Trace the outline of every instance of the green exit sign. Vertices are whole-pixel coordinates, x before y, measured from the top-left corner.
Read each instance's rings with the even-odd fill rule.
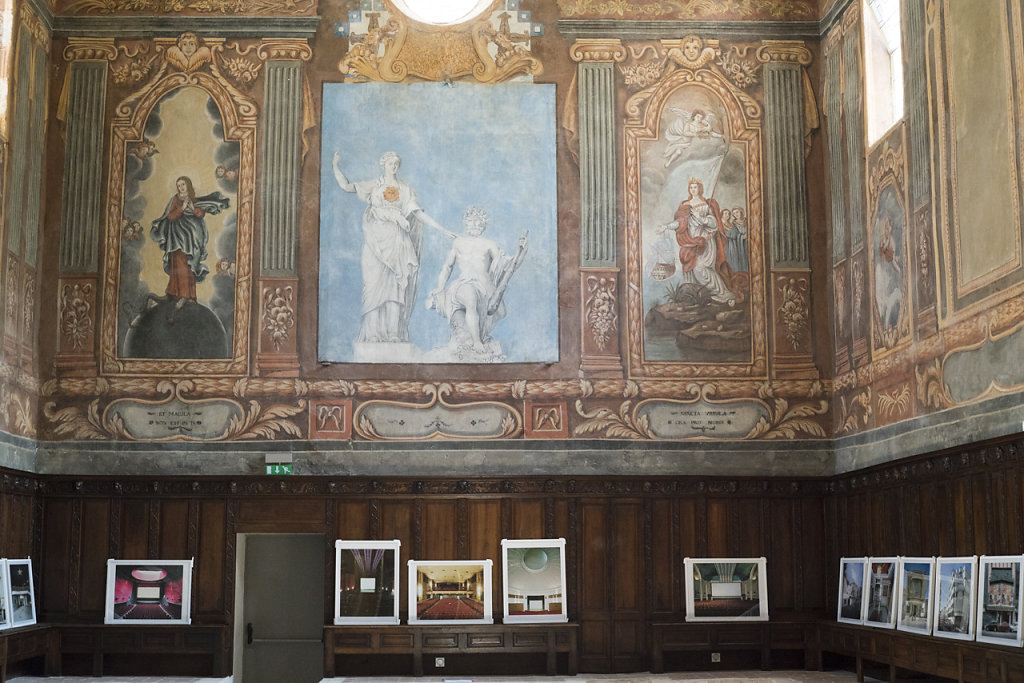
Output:
[[[270,475],[289,475],[293,474],[292,464],[267,464],[265,467],[265,474]]]

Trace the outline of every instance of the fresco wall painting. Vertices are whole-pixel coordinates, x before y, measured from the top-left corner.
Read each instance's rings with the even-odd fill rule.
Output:
[[[251,281],[250,264],[253,222],[254,162],[256,105],[220,73],[215,55],[224,51],[224,40],[202,40],[187,32],[174,41],[156,39],[149,59],[155,72],[149,83],[120,102],[112,130],[105,266],[104,308],[101,343],[103,372],[244,374],[248,367],[248,337]]]
[[[325,84],[323,117],[336,123],[322,132],[320,279],[318,355],[321,362],[406,363],[472,363],[551,362],[558,360],[557,253],[554,146],[554,87],[545,85],[402,84]],[[497,160],[516,160],[511,167]]]
[[[871,302],[872,356],[877,358],[912,339],[911,265],[909,243],[910,223],[907,211],[904,130],[901,124],[876,146],[869,157],[869,237],[871,248],[869,252],[869,267],[871,274]]]
[[[933,177],[940,180],[933,185],[936,234],[940,245],[938,260],[941,291],[940,317],[945,321],[958,321],[986,306],[1019,295],[1024,274],[1024,172],[1020,167],[1024,146],[1017,133],[1024,124],[1024,41],[1021,36],[1022,8],[1015,3],[974,5],[945,0],[929,4],[926,18],[929,41],[929,100],[949,109],[934,115]],[[987,44],[991,49],[973,49],[978,44]]]
[[[766,375],[765,277],[763,271],[760,148],[760,106],[721,72],[717,59],[721,53],[717,43],[690,36],[680,41],[664,41],[668,58],[681,66],[629,100],[625,128],[626,197],[630,374],[641,376],[678,376],[753,377]]]

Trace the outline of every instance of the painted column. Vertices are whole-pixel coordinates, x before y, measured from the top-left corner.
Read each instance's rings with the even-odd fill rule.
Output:
[[[842,62],[840,49],[842,38],[842,26],[835,26],[824,43],[825,65],[824,107],[827,124],[829,186],[830,194],[832,250],[832,305],[834,312],[832,324],[834,339],[834,366],[836,374],[842,374],[849,369],[850,318],[847,294],[850,290],[849,280],[848,245],[845,189],[847,184],[844,159],[844,143],[842,97]]]
[[[56,367],[60,374],[94,374],[96,369],[95,346],[96,299],[98,284],[99,250],[102,237],[103,205],[104,118],[105,114],[108,62],[117,57],[113,39],[71,39],[62,56],[69,63],[66,84],[67,102],[64,169],[61,210],[59,258],[60,277],[58,284],[59,343]]]
[[[577,78],[579,135],[580,203],[581,323],[581,370],[591,376],[623,376],[619,339],[619,270],[617,266],[616,214],[617,160],[616,93],[614,64],[625,60],[626,53],[621,41],[616,39],[577,40],[569,53],[578,64]]]
[[[904,76],[906,121],[909,143],[909,190],[911,214],[911,261],[914,265],[915,326],[919,337],[931,336],[937,329],[936,292],[936,274],[933,265],[933,248],[929,130],[926,51],[926,24],[924,0],[901,0],[904,23],[904,49],[907,67]]]
[[[299,372],[296,339],[298,276],[297,254],[301,164],[303,155],[304,81],[302,62],[310,60],[311,52],[306,40],[264,40],[258,50],[258,56],[266,62],[263,122],[262,195],[260,277],[260,330],[256,370],[259,375],[297,376]]]
[[[847,226],[849,231],[850,247],[849,261],[852,285],[851,298],[852,319],[851,323],[853,362],[855,366],[868,360],[869,306],[866,236],[866,136],[863,104],[862,33],[860,3],[852,3],[843,17],[844,38],[842,48],[843,86],[843,111],[846,124],[846,149],[848,188]]]
[[[813,362],[810,319],[810,267],[808,229],[807,181],[805,160],[806,106],[815,106],[804,89],[804,68],[812,62],[811,53],[801,41],[762,41],[757,57],[763,64],[766,157],[765,168],[768,228],[770,238],[772,358],[771,367],[774,376],[782,378],[816,378],[818,374]]]

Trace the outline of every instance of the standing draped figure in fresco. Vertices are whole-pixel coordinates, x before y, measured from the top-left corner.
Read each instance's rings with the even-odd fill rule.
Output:
[[[178,310],[187,302],[196,303],[196,284],[204,281],[210,270],[206,264],[209,233],[204,219],[207,214],[217,214],[229,207],[229,199],[217,191],[197,198],[191,179],[185,175],[175,180],[176,193],[169,201],[161,217],[152,222],[151,235],[163,252],[163,267],[168,276],[166,294],[168,301],[175,300],[175,306]]]
[[[716,199],[703,197],[704,187],[698,179],[691,178],[688,185],[689,198],[679,205],[674,220],[659,227],[658,232],[662,233],[671,229],[675,231],[682,271],[682,282],[700,285],[707,289],[712,301],[732,305],[743,298],[730,288],[733,273],[726,259],[726,239],[722,229],[722,213]]]
[[[437,228],[450,236],[454,236],[422,210],[411,187],[396,177],[402,161],[395,152],[387,152],[379,158],[382,174],[379,178],[358,182],[350,182],[340,169],[340,154],[335,153],[333,163],[334,177],[342,191],[356,193],[359,199],[367,203],[362,222],[363,244],[361,256],[362,288],[361,324],[356,343],[405,343],[409,341],[409,323],[415,302],[419,276],[422,241],[422,223]]]

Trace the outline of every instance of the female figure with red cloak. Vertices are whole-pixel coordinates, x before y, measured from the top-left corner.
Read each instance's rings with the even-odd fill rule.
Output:
[[[722,227],[722,214],[716,199],[703,197],[703,183],[692,177],[688,185],[689,198],[680,204],[672,222],[660,226],[658,233],[671,229],[675,230],[682,270],[682,282],[700,285],[707,288],[713,301],[733,306],[737,300],[742,301],[742,295],[732,289],[732,270],[726,261],[726,240]]]
[[[152,222],[151,235],[164,252],[163,262],[164,270],[169,276],[166,293],[168,301],[176,300],[175,307],[180,309],[186,301],[196,303],[196,284],[202,282],[210,271],[205,262],[208,255],[206,246],[209,234],[204,218],[208,214],[217,214],[229,207],[229,200],[218,191],[201,197],[196,197],[192,182],[187,176],[181,176],[175,181],[176,193],[169,201],[161,217]]]

